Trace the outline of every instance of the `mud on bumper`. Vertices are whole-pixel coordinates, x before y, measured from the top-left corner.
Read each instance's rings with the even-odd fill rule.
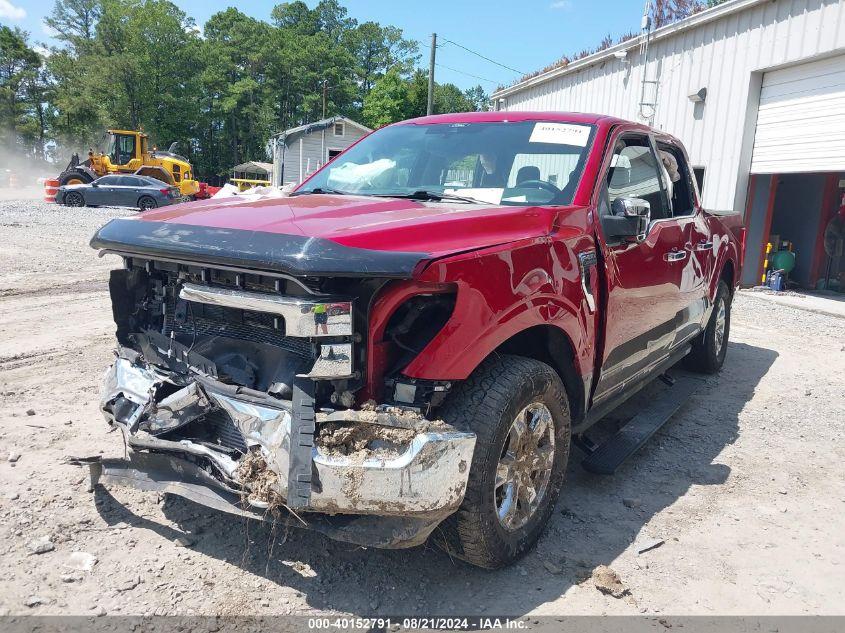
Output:
[[[200,377],[173,386],[169,374],[137,360],[119,356],[106,373],[101,407],[108,422],[121,428],[127,447],[127,459],[97,459],[90,462],[91,484],[122,485],[174,494],[224,512],[262,519],[278,516],[267,512],[267,504],[253,494],[256,486],[243,466],[248,459],[260,458],[272,476],[261,484],[283,502],[288,498],[290,465],[296,442],[292,442],[293,405],[288,401],[242,393],[230,386]],[[338,540],[379,547],[408,547],[422,543],[439,522],[458,508],[463,500],[476,436],[413,414],[385,408],[315,412],[316,426],[314,445],[310,448],[311,484],[307,505],[298,507],[292,524],[312,528]]]

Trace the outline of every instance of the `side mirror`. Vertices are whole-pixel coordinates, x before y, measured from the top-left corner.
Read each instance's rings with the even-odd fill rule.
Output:
[[[99,187],[99,185],[96,181],[92,181],[94,182],[91,182],[91,186],[97,188],[95,187]]]
[[[612,240],[635,241],[644,239],[650,217],[650,205],[648,201],[638,198],[616,198],[611,205],[611,215],[603,218],[602,222],[607,238]]]
[[[614,216],[630,218],[643,217],[648,218],[650,215],[650,203],[644,199],[638,198],[628,198],[620,197],[613,200],[611,211]]]

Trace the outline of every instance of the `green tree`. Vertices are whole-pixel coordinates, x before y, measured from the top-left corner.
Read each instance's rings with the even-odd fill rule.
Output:
[[[413,74],[408,83],[408,96],[405,117],[410,118],[425,116],[427,112],[428,86],[428,73],[418,68]]]
[[[206,166],[214,173],[222,175],[233,166],[245,160],[264,157],[264,146],[273,126],[273,107],[267,81],[268,54],[271,50],[267,43],[272,40],[273,26],[247,16],[236,9],[230,8],[213,15],[205,25],[202,49],[204,71],[201,75],[201,93],[205,96],[203,107],[207,119],[205,151]]]
[[[466,98],[471,105],[472,109],[476,111],[484,111],[489,108],[490,98],[481,85],[478,85],[465,91],[464,94]]]
[[[95,29],[101,15],[102,9],[101,0],[57,0],[50,15],[43,20],[46,25],[57,32],[56,38],[68,43],[78,50],[83,50],[92,43],[95,37]]]
[[[338,0],[321,0],[312,8],[299,0],[274,6],[270,22],[254,19],[233,8],[218,12],[206,22],[201,37],[193,20],[170,0],[57,0],[46,22],[60,42],[44,60],[36,55],[26,73],[15,67],[0,83],[0,116],[4,117],[6,136],[13,130],[14,142],[41,156],[51,147],[63,163],[72,151],[81,152],[97,144],[105,128],[142,128],[161,147],[178,140],[180,153],[186,154],[200,177],[226,175],[234,164],[245,160],[266,158],[266,143],[272,133],[337,113],[360,119],[369,101],[368,117],[385,122],[425,113],[425,74],[413,71],[418,59],[416,42],[406,39],[400,29],[370,21],[358,24]],[[453,109],[467,107],[453,87],[438,87],[437,108]],[[5,56],[19,63],[29,46],[7,29]],[[379,92],[369,95],[384,80]],[[398,89],[398,99],[389,96]]]
[[[390,26],[383,26],[374,22],[364,22],[348,32],[343,41],[355,58],[355,71],[358,83],[358,101],[363,104],[364,97],[390,68],[396,68],[403,76],[411,73],[419,57],[417,43],[404,38],[400,29]]]
[[[48,70],[43,57],[39,53],[40,61],[38,66],[24,76],[23,85],[25,110],[23,116],[19,120],[19,134],[25,150],[33,159],[42,162],[46,162],[48,158],[48,136],[51,132],[55,121],[55,111],[50,105],[53,95],[53,87]]]
[[[464,93],[455,85],[450,83],[436,85],[434,95],[434,105],[435,113],[466,112],[475,111],[476,107]]]
[[[28,34],[17,27],[12,29],[4,25],[0,27],[0,138],[6,148],[13,151],[18,149],[22,131],[26,129],[31,119],[34,96],[30,89],[41,68],[41,57],[27,44]]]
[[[380,127],[406,118],[408,107],[408,82],[402,78],[397,68],[392,68],[375,84],[373,88],[364,98],[363,111],[364,119],[367,125],[373,128]]]
[[[298,0],[294,2],[286,2],[275,6],[271,12],[271,18],[274,24],[280,28],[293,30],[302,35],[313,35],[319,30],[318,15],[310,9],[305,2]]]

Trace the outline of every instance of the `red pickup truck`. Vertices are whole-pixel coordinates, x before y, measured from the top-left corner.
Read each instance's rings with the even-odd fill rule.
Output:
[[[177,494],[229,513],[286,521],[347,541],[375,547],[405,547],[423,543],[432,533],[455,556],[491,569],[513,562],[535,543],[554,508],[573,443],[587,453],[586,468],[610,473],[660,425],[651,422],[626,426],[612,442],[597,448],[587,437],[588,428],[650,381],[681,360],[694,371],[717,372],[726,356],[732,298],[741,266],[739,243],[722,219],[703,210],[685,151],[676,138],[628,121],[587,114],[491,112],[426,117],[387,126],[366,137],[322,168],[287,198],[204,200],[110,221],[94,236],[91,246],[124,259],[109,281],[117,332],[117,358],[106,374],[102,408],[108,422],[122,429],[127,458],[90,460],[92,485],[112,483]]]

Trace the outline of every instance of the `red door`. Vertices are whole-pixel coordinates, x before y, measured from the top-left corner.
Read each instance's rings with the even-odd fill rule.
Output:
[[[681,279],[681,289],[683,305],[687,311],[683,323],[683,327],[679,330],[676,343],[679,344],[698,333],[698,329],[704,326],[709,304],[709,281],[714,273],[715,253],[712,232],[705,218],[697,196],[692,173],[685,152],[672,138],[658,138],[656,144],[659,159],[668,158],[663,164],[669,166],[669,170],[664,172],[669,200],[673,218],[677,219],[684,232],[685,248],[689,253]]]
[[[618,394],[627,386],[643,378],[671,353],[683,332],[692,326],[693,315],[690,309],[700,282],[690,245],[692,218],[673,218],[663,183],[664,176],[649,138],[643,134],[624,134],[612,145],[614,153],[604,183],[604,190],[598,207],[600,215],[609,214],[614,200],[619,197],[638,198],[648,201],[651,211],[648,230],[644,238],[635,241],[605,242],[602,252],[606,263],[606,313],[605,336],[599,376],[593,396],[593,406]]]

